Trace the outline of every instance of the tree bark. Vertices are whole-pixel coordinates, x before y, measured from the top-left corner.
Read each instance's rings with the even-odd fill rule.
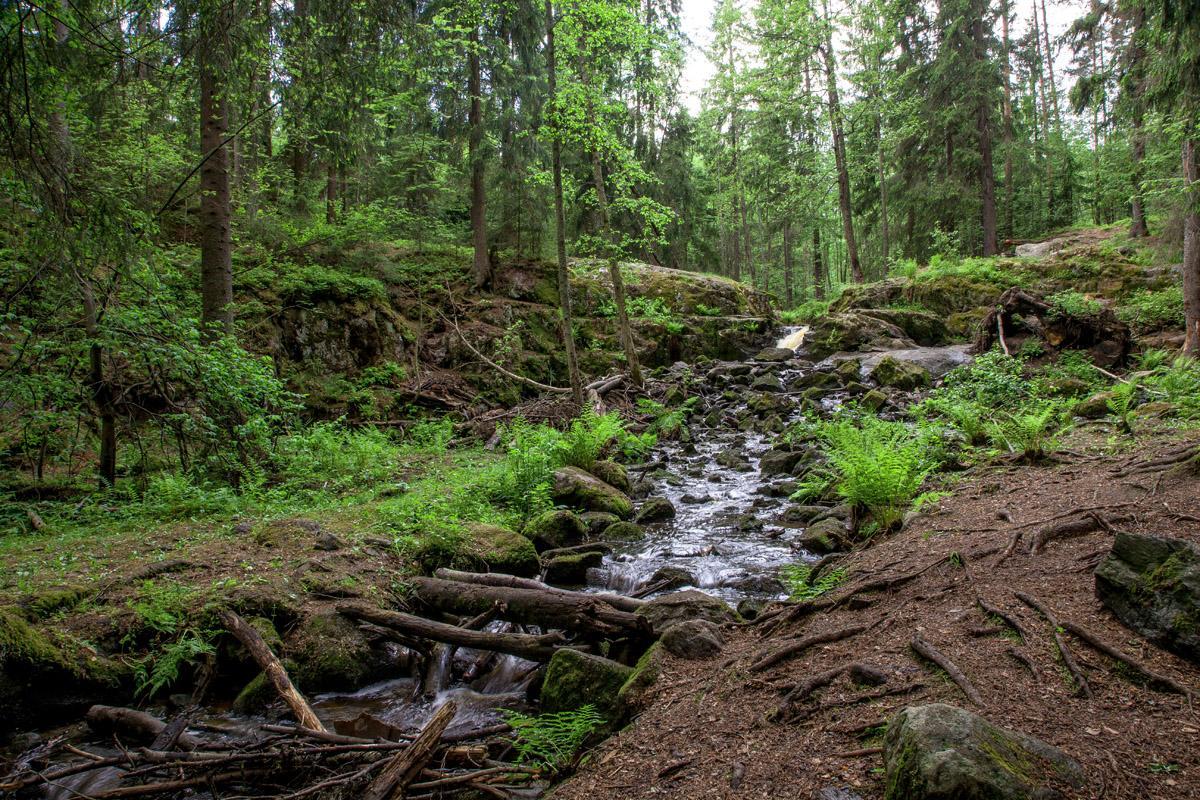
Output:
[[[977,129],[981,162],[980,169],[981,219],[983,238],[983,253],[984,257],[994,255],[998,253],[994,176],[992,157],[991,122],[990,117],[990,99],[985,87],[977,101]],[[972,21],[976,60],[981,63],[987,59],[983,14],[985,6],[981,4],[978,15]]]
[[[477,290],[490,286],[492,279],[492,266],[489,259],[486,223],[486,201],[485,168],[483,149],[483,126],[480,45],[478,26],[473,20],[468,45],[468,92],[470,96],[469,113],[469,156],[471,171],[471,207],[470,211],[473,246],[473,275],[474,285]]]
[[[1131,96],[1131,180],[1132,184],[1130,238],[1144,237],[1149,235],[1144,206],[1144,195],[1142,186],[1146,141],[1144,127],[1144,101],[1146,74],[1146,51],[1142,40],[1146,13],[1144,4],[1134,2],[1129,44],[1126,52],[1128,61],[1127,73],[1132,84],[1129,88]]]
[[[826,293],[825,285],[826,279],[823,261],[822,246],[819,226],[814,225],[812,236],[812,270],[813,276],[814,298],[818,300],[824,300]]]
[[[882,271],[883,277],[887,277],[890,255],[890,236],[888,210],[888,190],[884,154],[882,124],[882,115],[876,114],[876,127],[878,174],[880,197],[881,246],[882,254]],[[882,64],[876,68],[882,69]]]
[[[387,800],[405,797],[409,785],[419,776],[438,748],[442,734],[454,719],[458,708],[453,701],[448,701],[435,712],[422,728],[418,736],[404,749],[395,754],[379,775],[370,783],[362,796],[364,800]]]
[[[844,135],[837,81],[836,64],[833,49],[832,26],[826,14],[826,35],[823,52],[827,84],[827,91],[839,195],[839,206],[851,275],[855,283],[862,283],[865,279],[859,257],[852,216],[852,202]]]
[[[1183,349],[1185,354],[1200,358],[1200,146],[1193,130],[1187,132],[1182,147],[1182,166],[1185,188],[1185,203],[1183,262],[1181,266],[1185,307],[1186,335]]]
[[[545,662],[550,660],[555,652],[566,644],[566,640],[562,635],[554,633],[537,636],[526,634],[474,631],[408,614],[349,604],[340,604],[335,607],[342,614],[353,619],[363,620],[403,634],[474,649],[503,653],[532,661]]]
[[[475,616],[491,608],[498,602],[504,605],[502,617],[514,622],[568,630],[591,636],[615,636],[642,635],[648,631],[646,620],[633,613],[618,610],[604,601],[584,593],[568,593],[561,590],[539,590],[521,587],[493,586],[470,584],[433,578],[416,577],[409,580],[415,599],[426,607],[463,616]]]
[[[785,302],[790,309],[794,305],[794,260],[791,219],[789,218],[783,223],[783,253]]]
[[[233,320],[231,211],[227,147],[225,141],[228,125],[226,88],[222,83],[228,72],[228,59],[224,51],[228,23],[227,10],[217,0],[206,0],[200,4],[199,40],[197,50],[200,92],[200,156],[206,159],[200,171],[201,317],[205,336],[211,338],[232,332]]]
[[[556,260],[556,272],[560,312],[560,333],[564,346],[573,401],[581,407],[583,402],[583,387],[574,338],[572,305],[570,290],[570,276],[567,263],[563,179],[562,172],[562,147],[557,120],[553,120],[551,145],[553,180]],[[555,22],[552,0],[545,0],[546,60],[549,101],[553,113],[557,114],[557,68],[554,32]]]
[[[1003,129],[1002,133],[1005,152],[1004,174],[1005,194],[1005,208],[1004,212],[1005,224],[1004,239],[1010,239],[1014,237],[1013,212],[1014,195],[1013,178],[1013,124],[1011,74],[1011,48],[1009,34],[1009,24],[1010,2],[1005,0],[1001,11],[1002,33],[1002,72],[1003,90],[1002,121]]]

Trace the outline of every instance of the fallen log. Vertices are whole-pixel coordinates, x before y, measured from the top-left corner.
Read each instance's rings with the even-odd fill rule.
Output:
[[[223,608],[218,615],[222,623],[247,649],[271,682],[278,693],[291,709],[302,727],[322,731],[326,729],[301,693],[295,688],[282,664],[270,649],[256,629],[246,623],[236,612]]]
[[[499,573],[476,573],[440,568],[435,573],[435,577],[443,580],[491,587],[525,589],[538,592],[550,593],[568,600],[600,600],[618,610],[633,613],[646,602],[636,598],[610,593],[584,593],[557,588],[530,578],[525,578]],[[542,556],[553,553],[611,552],[611,546],[602,544],[590,544],[544,552]]]
[[[465,583],[437,578],[409,578],[414,598],[426,607],[461,616],[474,616],[499,603],[504,605],[504,618],[520,624],[538,625],[544,628],[560,628],[595,638],[630,636],[642,637],[651,635],[650,626],[646,619],[633,613],[619,610],[593,595],[556,589],[538,589]]]
[[[363,795],[363,800],[389,800],[393,798],[402,798],[406,795],[408,786],[415,780],[435,753],[442,734],[452,721],[457,711],[457,705],[451,700],[438,709],[432,717],[426,722],[417,738],[413,740],[409,747],[395,755],[367,788]]]
[[[499,652],[538,662],[549,661],[555,651],[566,645],[566,638],[558,633],[539,635],[474,631],[426,619],[415,615],[351,604],[337,604],[336,611],[355,620],[365,620],[387,629],[410,635],[479,650]]]
[[[86,713],[85,718],[90,728],[98,732],[114,731],[152,742],[163,733],[168,724],[148,713],[130,708],[102,705],[93,705]],[[192,750],[200,744],[200,739],[181,731],[174,743],[182,750]]]

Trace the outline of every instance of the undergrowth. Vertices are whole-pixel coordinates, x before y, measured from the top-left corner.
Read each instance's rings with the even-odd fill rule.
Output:
[[[552,773],[559,772],[571,764],[579,750],[590,735],[606,722],[590,703],[577,710],[532,716],[509,710],[504,712],[505,720],[512,728],[512,742],[518,763],[530,764],[541,770]]]
[[[820,575],[815,581],[811,580],[813,568],[807,564],[791,564],[783,566],[780,570],[780,578],[789,594],[789,599],[796,601],[810,600],[820,596],[842,584],[848,575],[848,570],[844,568],[836,569]]]

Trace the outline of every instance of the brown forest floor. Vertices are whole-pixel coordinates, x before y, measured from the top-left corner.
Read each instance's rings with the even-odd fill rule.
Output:
[[[554,792],[555,800],[599,800],[609,798],[813,798],[825,787],[845,787],[868,799],[883,795],[884,780],[879,725],[904,705],[942,702],[974,708],[946,674],[919,660],[908,645],[917,632],[959,666],[982,695],[984,707],[976,710],[997,724],[1029,733],[1065,750],[1083,765],[1089,784],[1078,798],[1192,798],[1200,796],[1200,716],[1182,696],[1148,688],[1125,668],[1069,634],[1065,637],[1095,696],[1090,700],[1076,696],[1069,674],[1060,664],[1048,622],[1013,596],[1019,590],[1043,602],[1062,620],[1073,621],[1194,691],[1200,691],[1200,667],[1153,646],[1120,624],[1095,598],[1092,567],[1109,548],[1112,535],[1103,531],[1051,542],[1036,556],[1025,548],[1037,523],[1075,508],[1112,506],[1108,512],[1134,515],[1117,529],[1200,541],[1200,481],[1193,472],[1118,478],[1112,470],[1129,459],[1149,458],[1172,447],[1163,437],[1107,455],[1092,452],[1051,466],[1003,468],[963,481],[939,509],[914,521],[903,531],[851,556],[847,588],[863,580],[907,574],[957,553],[966,555],[970,573],[948,559],[908,583],[886,592],[858,595],[854,601],[762,637],[762,625],[731,630],[724,653],[710,661],[669,660],[656,688],[654,704],[628,727],[596,749],[580,772]],[[824,707],[799,723],[767,722],[785,687],[848,661],[864,661],[896,673],[888,685],[920,681],[924,686],[907,694],[848,705],[843,701],[865,691],[843,676],[810,696],[807,708]],[[849,639],[816,647],[763,672],[751,672],[751,662],[796,637],[883,620],[877,627]],[[1033,634],[1030,642],[971,630],[993,625],[974,603],[975,593],[1013,615]],[[1026,534],[1017,552],[997,567],[1000,553],[1019,526]],[[1017,646],[1030,655],[1041,674],[1041,681],[1005,651]]]

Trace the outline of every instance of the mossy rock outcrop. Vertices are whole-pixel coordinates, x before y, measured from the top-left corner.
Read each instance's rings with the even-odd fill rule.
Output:
[[[906,336],[921,346],[933,346],[942,344],[948,341],[950,337],[944,318],[927,311],[885,308],[865,310],[864,313],[890,323],[903,331]]]
[[[661,643],[655,642],[641,657],[620,689],[617,696],[620,718],[627,719],[646,709],[652,703],[654,695],[653,688],[662,672],[666,654]]]
[[[625,466],[610,460],[598,460],[592,466],[589,472],[606,483],[624,493],[629,494],[633,488]]]
[[[534,577],[538,572],[540,567],[535,545],[529,538],[502,526],[479,523],[468,525],[465,530],[467,538],[459,553],[449,566],[478,569],[515,575],[523,577]]]
[[[812,359],[822,359],[838,352],[853,352],[873,349],[880,350],[910,348],[916,345],[899,326],[885,320],[860,311],[832,313],[817,320],[811,327],[802,349]]]
[[[335,691],[355,689],[388,673],[390,661],[385,652],[373,648],[365,635],[350,620],[331,610],[305,617],[287,637],[284,646],[284,654],[296,667],[290,672],[303,692]]]
[[[583,542],[587,535],[588,530],[586,524],[573,512],[565,510],[550,510],[536,516],[527,523],[523,531],[524,537],[532,540],[538,550],[554,549],[574,546]]]
[[[601,715],[612,721],[617,717],[618,694],[634,670],[627,666],[600,656],[565,648],[557,651],[547,666],[541,694],[542,709],[547,712],[574,711],[587,704],[593,705]]]
[[[1195,662],[1200,663],[1200,548],[1183,540],[1121,532],[1117,535],[1110,553],[1098,566],[1095,573],[1096,596],[1126,625],[1143,636]]]
[[[885,386],[905,390],[910,390],[929,386],[931,382],[929,371],[920,365],[889,356],[883,358],[870,370],[869,377],[881,386]]]
[[[631,518],[633,511],[633,505],[628,495],[582,469],[568,466],[555,471],[552,491],[554,499],[558,502],[589,511],[600,511],[614,514],[623,519]]]
[[[1063,789],[1077,789],[1083,786],[1082,772],[1078,764],[1061,751],[1025,734],[1000,728],[973,713],[945,704],[906,707],[889,720],[883,755],[886,771],[885,800],[1052,800],[1065,796]]]

